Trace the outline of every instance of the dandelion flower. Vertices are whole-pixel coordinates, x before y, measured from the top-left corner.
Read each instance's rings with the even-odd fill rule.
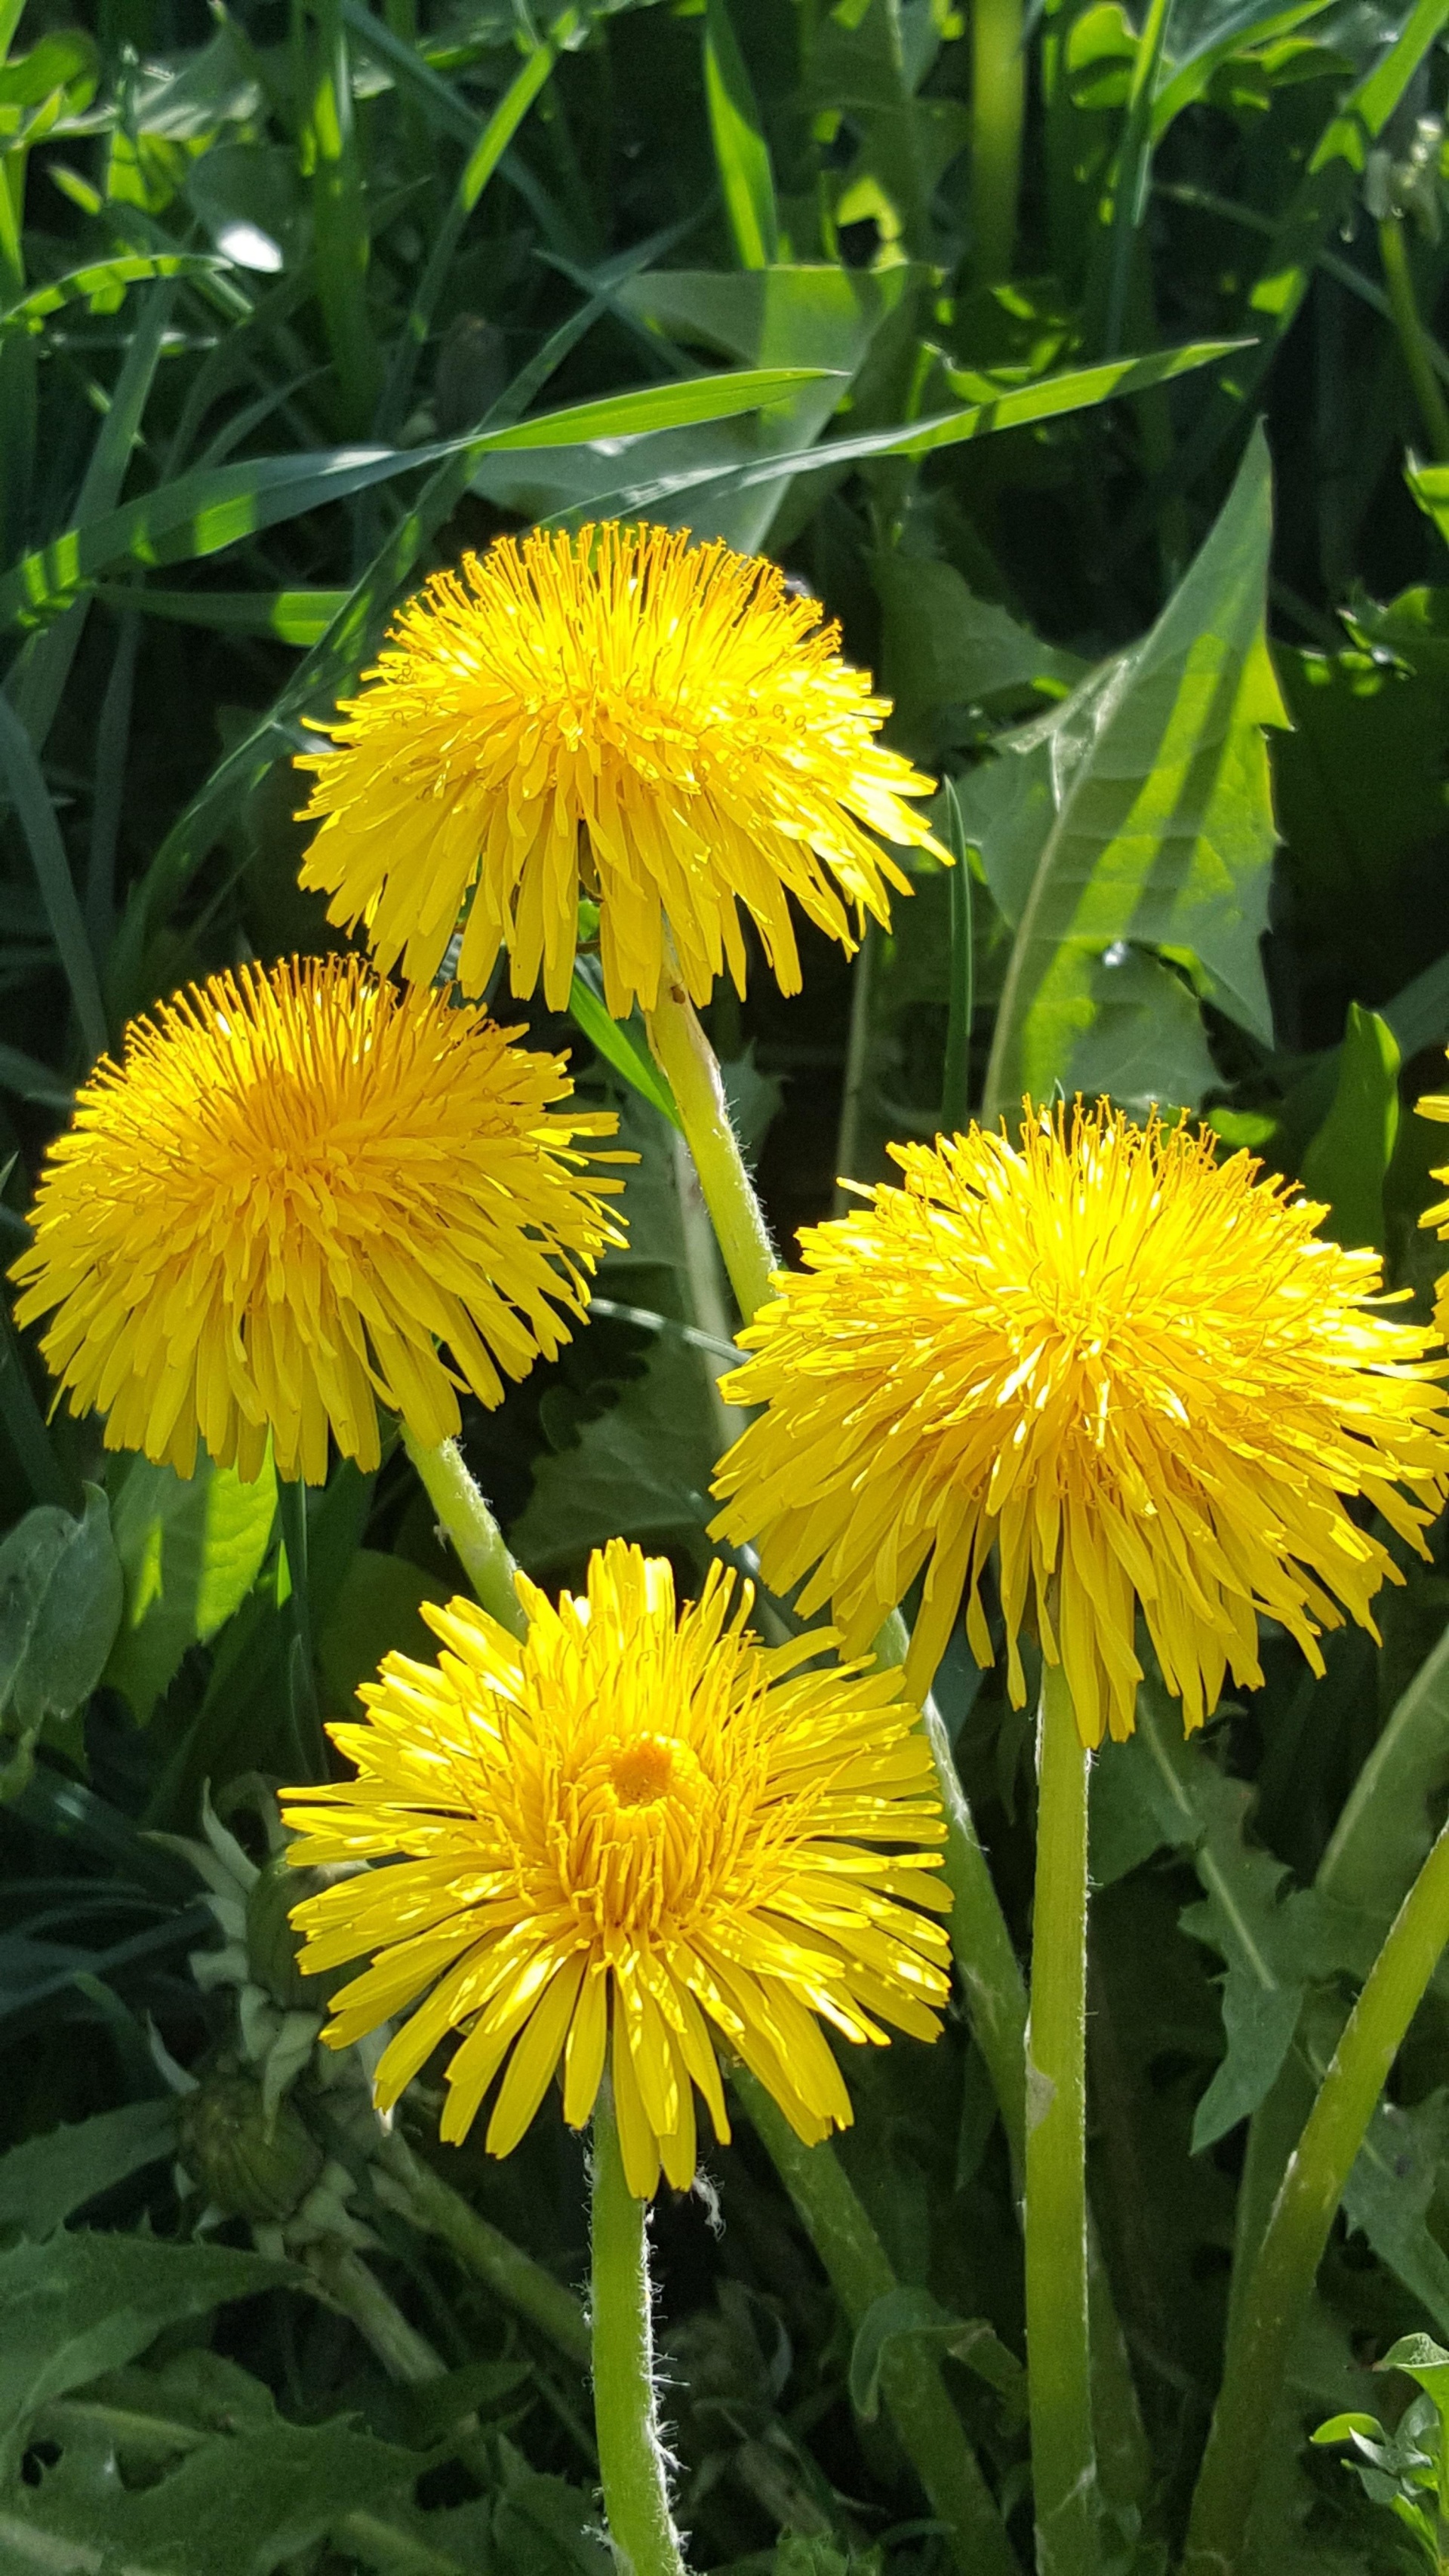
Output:
[[[590,1559],[586,1596],[549,1600],[519,1577],[530,1626],[522,1644],[468,1601],[424,1612],[446,1648],[436,1668],[390,1654],[378,1683],[361,1691],[371,1722],[329,1729],[358,1774],[344,1784],[285,1793],[296,1865],[385,1860],[394,1865],[351,1875],[296,1907],[304,1971],[322,1971],[371,1953],[372,1965],[335,1995],[325,2038],[340,2048],[404,2013],[375,2070],[376,2101],[389,2108],[449,2031],[466,2032],[450,2059],[442,2136],[460,2141],[502,2069],[485,2142],[500,2157],[518,2144],[560,2067],[565,2120],[583,2126],[609,2063],[629,2190],[650,2197],[662,2168],[677,2189],[696,2172],[695,2087],[722,2141],[729,2133],[714,2040],[747,2065],[810,2144],[851,2120],[850,2099],[819,2022],[855,2042],[884,2042],[883,2022],[932,2040],[947,1990],[945,1933],[920,1907],[945,1909],[934,1850],[944,1833],[928,1750],[895,1672],[800,1668],[830,1634],[767,1650],[746,1629],[753,1591],[716,1564],[698,1601],[677,1614],[670,1566],[616,1540]]]
[[[216,1462],[256,1476],[270,1431],[281,1475],[323,1481],[329,1436],[365,1470],[379,1464],[378,1400],[429,1448],[459,1429],[458,1385],[488,1404],[569,1336],[557,1308],[582,1314],[594,1255],[622,1237],[602,1202],[620,1183],[593,1175],[576,1140],[612,1133],[613,1117],[548,1111],[572,1089],[560,1060],[521,1051],[479,1011],[373,981],[356,960],[331,958],[218,975],[130,1026],[122,1065],[103,1059],[79,1093],[73,1127],[51,1147],[33,1214],[34,1241],[13,1266],[23,1323],[55,1310],[41,1348],[76,1412],[105,1411],[107,1447],[138,1449],[190,1476],[200,1437]]]
[[[513,992],[532,994],[541,974],[549,1007],[563,1009],[571,986],[580,893],[598,901],[607,1006],[618,1018],[656,1005],[670,934],[690,996],[702,1003],[725,963],[743,992],[746,962],[737,907],[752,917],[784,992],[801,981],[787,895],[826,933],[851,949],[867,911],[889,923],[888,887],[908,893],[908,881],[871,836],[946,854],[903,800],[930,794],[932,783],[875,738],[890,707],[838,655],[839,632],[768,563],[663,529],[607,526],[503,540],[432,579],[404,610],[363,690],[328,728],[339,748],[301,761],[317,775],[307,815],[322,822],[302,870],[302,885],[327,891],[334,921],[363,922],[379,964],[431,981],[471,893],[458,970],[464,992],[483,992],[501,947],[510,949]]]
[[[977,1129],[932,1147],[892,1148],[906,1186],[876,1188],[866,1209],[802,1234],[806,1270],[778,1279],[779,1295],[741,1338],[753,1354],[723,1385],[730,1402],[765,1406],[720,1466],[720,1532],[759,1540],[763,1578],[782,1589],[808,1575],[801,1609],[830,1600],[848,1652],[858,1651],[926,1570],[906,1679],[916,1695],[928,1689],[963,1598],[977,1661],[993,1659],[978,1587],[995,1548],[1013,1701],[1024,1699],[1018,1632],[1032,1615],[1047,1659],[1064,1667],[1085,1742],[1131,1733],[1140,1667],[1134,1645],[1139,1606],[1164,1676],[1194,1728],[1215,1705],[1228,1669],[1241,1686],[1259,1683],[1257,1614],[1280,1621],[1320,1672],[1319,1632],[1349,1615],[1375,1634],[1369,1604],[1382,1578],[1401,1579],[1384,1545],[1344,1504],[1361,1497],[1416,1549],[1449,1488],[1443,1360],[1425,1360],[1435,1336],[1372,1311],[1380,1264],[1314,1235],[1323,1211],[1241,1154],[1218,1163],[1214,1139],[1078,1105],[1029,1120],[1020,1146]]]

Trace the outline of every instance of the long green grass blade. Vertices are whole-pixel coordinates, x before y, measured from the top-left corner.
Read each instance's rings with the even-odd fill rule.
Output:
[[[31,857],[45,910],[67,980],[86,1047],[93,1058],[107,1051],[108,1030],[97,974],[54,810],[33,747],[13,706],[0,694],[0,776],[12,802]]]
[[[104,299],[106,306],[132,284],[162,279],[191,278],[214,274],[227,264],[214,255],[193,253],[128,254],[72,270],[0,311],[0,332],[38,329],[44,320],[74,301],[87,301],[98,311]]]
[[[713,145],[737,256],[743,267],[758,269],[770,266],[778,254],[778,219],[773,171],[757,98],[724,0],[706,0],[704,46],[704,82]]]
[[[296,647],[310,647],[318,643],[345,607],[352,593],[339,589],[305,589],[270,592],[221,592],[164,590],[137,583],[101,583],[95,593],[100,600],[156,617],[220,632],[266,636]]]
[[[382,482],[462,454],[478,459],[492,450],[568,445],[734,416],[785,398],[821,375],[820,369],[782,368],[706,376],[589,402],[528,422],[408,450],[351,448],[253,460],[185,475],[88,525],[71,528],[0,577],[0,625],[36,626],[57,613],[114,564],[126,558],[153,566],[203,558],[306,511],[352,497]]]
[[[614,1020],[604,1002],[591,960],[581,959],[576,966],[569,1001],[570,1014],[594,1047],[623,1079],[682,1132],[681,1123],[669,1082],[630,1026]]]

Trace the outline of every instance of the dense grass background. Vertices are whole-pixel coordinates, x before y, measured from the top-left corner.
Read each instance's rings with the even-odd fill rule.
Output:
[[[155,0],[0,3],[0,1245],[18,1250],[36,1165],[87,1065],[137,1008],[223,963],[327,946],[322,908],[297,890],[300,728],[363,668],[397,599],[431,567],[531,519],[648,515],[773,553],[896,699],[891,737],[955,786],[940,821],[971,854],[968,903],[935,871],[853,963],[807,935],[804,994],[721,994],[709,1018],[780,1242],[885,1166],[885,1144],[1059,1085],[1181,1105],[1310,1183],[1344,1243],[1374,1242],[1422,1309],[1440,1256],[1418,1229],[1435,1135],[1409,1112],[1449,1039],[1449,356],[1440,344],[1446,0],[1176,0],[1137,23],[1113,0],[976,0],[687,0],[651,6]],[[297,2177],[340,2155],[375,2277],[435,2351],[443,2376],[409,2390],[346,2319],[247,2250],[294,2190],[253,2137],[207,2169],[221,2230],[195,2240],[204,2191],[177,2198],[165,2069],[233,2073],[298,1999],[253,1919],[249,2005],[187,1969],[218,1931],[175,1836],[197,1836],[203,1791],[257,1860],[267,1851],[267,1785],[290,1770],[297,1614],[281,1576],[273,1492],[102,1457],[98,1425],[51,1420],[43,1368],[6,1322],[0,1346],[0,2047],[0,2225],[0,2566],[100,2569],[107,2548],[157,2576],[602,2569],[585,2379],[386,2197],[303,2070]],[[1160,1696],[1095,1779],[1091,2190],[1138,2409],[1114,2414],[1106,2460],[1126,2568],[1168,2564],[1213,2397],[1235,2238],[1250,2242],[1352,1990],[1441,1817],[1449,1781],[1449,1587],[1438,1561],[1386,1601],[1383,1640],[1334,1638],[1322,1682],[1270,1635],[1266,1686],[1189,1748]],[[851,2067],[859,2115],[842,2154],[911,2297],[852,2336],[748,2128],[709,2162],[720,2208],[662,2202],[655,2226],[683,2509],[698,2566],[952,2563],[875,2399],[886,2332],[989,2320],[950,2382],[1027,2561],[1018,2224],[983,2065],[961,2027]],[[619,1108],[641,1157],[593,1323],[465,1438],[522,1562],[557,1582],[611,1532],[647,1539],[697,1576],[730,1310],[674,1138],[585,990],[580,1025],[507,1009]],[[1357,2170],[1299,2357],[1259,2536],[1276,2576],[1392,2565],[1396,2529],[1301,2429],[1342,2405],[1394,2406],[1371,2363],[1414,2325],[1449,2339],[1449,1986],[1431,1992]],[[454,1579],[402,1459],[368,1480],[343,1466],[310,1505],[307,1618],[331,1713]],[[958,1651],[941,1685],[959,1764],[1023,1949],[1033,1836],[1029,1721]],[[450,2152],[445,2174],[564,2284],[585,2269],[581,2150],[548,2113],[506,2166]],[[408,2133],[433,2157],[426,2085]]]

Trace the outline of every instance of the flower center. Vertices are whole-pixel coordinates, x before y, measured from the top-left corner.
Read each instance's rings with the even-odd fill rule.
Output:
[[[614,1795],[621,1807],[634,1808],[655,1804],[667,1794],[674,1782],[675,1746],[672,1740],[657,1736],[643,1736],[616,1754],[610,1765]]]

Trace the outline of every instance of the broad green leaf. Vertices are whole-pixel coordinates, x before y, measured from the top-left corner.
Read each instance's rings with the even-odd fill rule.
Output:
[[[16,2230],[35,2241],[44,2240],[90,2201],[149,2164],[175,2154],[176,2104],[170,2096],[123,2105],[25,2140],[0,2157],[0,2230]]]
[[[87,301],[93,311],[107,311],[119,304],[130,285],[157,279],[215,274],[221,263],[208,255],[193,253],[129,254],[90,264],[67,273],[0,311],[0,333],[13,329],[39,330],[48,317],[73,301]]]
[[[1428,2215],[1449,2149],[1449,2092],[1442,2088],[1409,2110],[1382,2101],[1374,2114],[1344,2191],[1343,2206],[1350,2223],[1363,2232],[1373,2249],[1434,2320],[1440,2332],[1449,2334],[1449,2258],[1429,2229]]]
[[[892,2346],[905,2339],[957,2358],[1002,2395],[1020,2416],[1025,2412],[1025,2371],[986,2320],[954,2318],[928,2290],[900,2285],[871,2302],[856,2329],[850,2356],[849,2385],[852,2406],[865,2421],[874,2421],[879,2413],[882,2369],[888,2364]]]
[[[1344,618],[1349,631],[1365,649],[1391,653],[1410,670],[1442,687],[1449,682],[1449,588],[1420,585],[1406,590],[1384,606],[1363,602]],[[1449,519],[1449,494],[1445,494],[1444,513]]]
[[[347,591],[322,589],[268,592],[224,592],[164,590],[145,583],[100,583],[96,587],[98,597],[122,609],[135,609],[146,615],[223,632],[262,635],[301,648],[315,647],[346,606],[350,595]]]
[[[84,1514],[77,1520],[53,1505],[37,1505],[0,1544],[0,1720],[19,1741],[22,1755],[11,1765],[6,1785],[11,1793],[28,1775],[30,1750],[46,1721],[67,1721],[80,1710],[101,1677],[122,1613],[122,1573],[111,1533],[108,1503],[99,1488],[86,1485]]]
[[[128,2485],[106,2468],[117,2447],[104,2419],[70,2403],[46,2419],[47,2440],[61,2440],[61,2456],[35,2492],[18,2485],[0,2509],[0,2546],[16,2569],[64,2569],[69,2576],[225,2576],[267,2576],[308,2563],[318,2543],[334,2532],[348,2566],[373,2566],[409,2576],[464,2576],[457,2561],[419,2546],[409,2552],[405,2533],[383,2554],[394,2528],[377,2509],[407,2493],[419,2473],[418,2453],[384,2444],[347,2421],[295,2426],[280,2417],[195,2441],[172,2438],[169,2463],[157,2473],[154,2451],[145,2476]],[[134,2444],[141,2428],[123,2415],[118,2430]]]
[[[1398,1130],[1400,1049],[1391,1028],[1383,1017],[1350,1004],[1332,1107],[1311,1142],[1302,1164],[1303,1187],[1313,1197],[1328,1202],[1329,1213],[1321,1228],[1346,1248],[1385,1247],[1384,1185]]]
[[[350,448],[252,460],[185,474],[85,526],[70,528],[0,577],[0,625],[35,625],[54,615],[111,566],[126,558],[149,565],[200,559],[279,523],[455,455],[569,444],[724,417],[780,400],[819,374],[814,368],[785,367],[702,377],[593,401],[507,428],[406,450]]]
[[[55,2235],[43,2244],[22,2243],[0,2254],[0,2483],[12,2473],[29,2424],[43,2405],[145,2351],[165,2326],[207,2314],[220,2303],[298,2279],[292,2267],[246,2253],[197,2244],[172,2244],[141,2235],[81,2233]]]
[[[138,1721],[145,1723],[191,1644],[208,1642],[241,1604],[262,1568],[276,1513],[276,1484],[270,1456],[252,1484],[243,1483],[232,1468],[217,1468],[203,1450],[191,1479],[181,1479],[170,1466],[135,1457],[125,1465],[112,1504],[112,1526],[125,1578],[125,1610],[104,1677],[127,1698]]]
[[[1320,1864],[1314,1884],[1322,1899],[1363,1918],[1370,1930],[1373,1948],[1384,1935],[1431,1847],[1439,1824],[1442,1793],[1449,1780],[1449,1636],[1447,1632],[1427,1657],[1399,1700],[1351,1789]]]
[[[1059,711],[1009,739],[1000,757],[1031,762],[1027,805],[1046,828],[1026,882],[1024,834],[1016,829],[1002,866],[989,828],[980,834],[983,860],[999,904],[1016,927],[986,1080],[986,1115],[1012,1113],[1024,1095],[1039,1099],[1079,1087],[1082,1046],[1097,1024],[1099,963],[1126,942],[1182,958],[1218,1005],[1265,1043],[1272,1030],[1259,953],[1275,837],[1263,727],[1285,721],[1264,635],[1264,597],[1272,514],[1267,444],[1257,435],[1215,527],[1148,637],[1090,678]],[[977,830],[969,787],[963,803],[968,834]],[[1099,1053],[1090,1068],[1098,1082],[1112,1067]],[[1155,983],[1142,994],[1152,1005],[1166,997]],[[1136,1029],[1151,1044],[1151,1011]]]
[[[334,1713],[355,1718],[358,1712],[354,1694],[361,1683],[374,1681],[383,1657],[394,1650],[425,1662],[436,1657],[438,1641],[421,1616],[422,1603],[446,1604],[451,1588],[406,1559],[362,1547],[353,1555],[317,1641],[318,1662]]]
[[[976,597],[952,564],[895,550],[874,556],[870,569],[883,614],[880,678],[893,703],[896,725],[926,753],[952,739],[946,715],[1004,698],[1019,705],[1037,691],[1058,697],[1085,678],[1090,666],[1079,657],[1043,643],[999,605]]]
[[[764,135],[758,102],[729,14],[727,0],[706,0],[704,44],[704,84],[712,138],[735,249],[744,269],[766,269],[777,257],[778,221],[769,149]]]
[[[1217,1951],[1227,1967],[1223,1987],[1225,2056],[1195,2114],[1191,2147],[1198,2153],[1253,2111],[1268,2093],[1288,2052],[1308,1983],[1339,1963],[1339,1926],[1328,1917],[1316,1890],[1285,1892],[1286,1866],[1245,1838],[1254,1792],[1223,1773],[1200,1745],[1183,1741],[1180,1710],[1151,1677],[1139,1689],[1137,1730],[1127,1746],[1107,1757],[1132,1772],[1132,1789],[1165,1844],[1189,1852],[1205,1896],[1180,1916],[1182,1930]]]

